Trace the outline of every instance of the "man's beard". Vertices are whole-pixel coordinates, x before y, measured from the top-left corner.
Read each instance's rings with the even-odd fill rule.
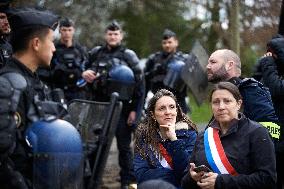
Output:
[[[213,75],[209,78],[208,79],[209,82],[216,83],[223,81],[226,81],[229,77],[229,76],[224,65],[222,65],[220,69],[219,69],[214,73],[211,74]]]

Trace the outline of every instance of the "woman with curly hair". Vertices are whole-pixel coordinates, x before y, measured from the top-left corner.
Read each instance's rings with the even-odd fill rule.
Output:
[[[139,125],[136,131],[134,165],[134,169],[138,184],[144,181],[152,179],[162,179],[174,185],[179,188],[181,179],[190,157],[194,146],[197,134],[196,126],[182,111],[173,93],[165,89],[160,89],[150,100],[146,112],[146,117]]]

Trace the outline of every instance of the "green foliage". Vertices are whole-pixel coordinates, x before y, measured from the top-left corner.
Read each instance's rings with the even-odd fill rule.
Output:
[[[212,117],[212,113],[210,105],[208,101],[208,100],[204,102],[203,103],[201,106],[198,106],[196,102],[194,100],[193,96],[190,94],[189,93],[190,101],[191,114],[189,115],[193,122],[197,124],[207,124],[211,118]]]
[[[11,6],[40,6],[51,10],[62,17],[68,17],[74,20],[76,25],[76,37],[81,44],[90,48],[104,43],[104,28],[113,18],[123,23],[124,29],[126,34],[124,41],[128,47],[134,50],[140,58],[144,58],[161,49],[161,36],[164,29],[168,28],[176,32],[179,40],[179,49],[185,52],[189,52],[193,44],[196,39],[211,53],[218,48],[231,48],[229,42],[231,38],[229,27],[231,14],[230,8],[235,1],[209,0],[199,1],[177,0],[174,1],[166,0],[79,0],[81,1],[69,0],[59,1],[55,0],[14,0]],[[267,0],[254,0],[252,4],[247,1],[241,1],[240,22],[241,40],[240,38],[241,52],[241,58],[243,65],[242,71],[244,76],[250,76],[252,73],[252,68],[259,56],[252,47],[258,46],[258,49],[263,49],[261,53],[264,53],[267,41],[276,33],[278,23],[281,1],[277,0],[265,1]]]
[[[255,50],[254,50],[250,47],[244,47],[241,52],[242,72],[242,76],[249,77],[251,77],[254,70],[253,70],[258,58],[260,58],[259,57]]]
[[[133,2],[128,3],[126,7],[114,7],[111,18],[115,18],[119,20],[123,20],[124,24],[124,29],[127,35],[126,36],[127,46],[135,50],[137,54],[141,57],[146,57],[150,54],[161,49],[161,37],[164,29],[168,28],[176,32],[180,42],[180,49],[188,52],[190,46],[193,42],[193,40],[190,40],[190,34],[194,32],[189,32],[189,26],[188,22],[183,15],[185,8],[183,5],[182,0],[174,1],[140,1],[140,5]]]

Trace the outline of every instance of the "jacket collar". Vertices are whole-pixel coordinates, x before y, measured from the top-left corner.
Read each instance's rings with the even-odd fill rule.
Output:
[[[244,118],[245,118],[244,114],[240,113],[238,115],[239,119],[233,119],[230,124],[228,131],[224,135],[221,133],[221,129],[219,124],[216,119],[213,119],[211,123],[209,123],[209,127],[215,128],[219,130],[220,137],[223,137],[231,134],[237,132],[238,129],[241,122],[243,122]]]

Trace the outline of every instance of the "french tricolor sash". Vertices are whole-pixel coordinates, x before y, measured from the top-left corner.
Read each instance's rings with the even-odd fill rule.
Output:
[[[160,143],[159,142],[159,147],[162,157],[163,157],[162,160],[160,160],[161,165],[166,168],[173,169],[173,165],[172,158],[169,154],[164,146]]]
[[[221,143],[218,131],[219,130],[211,127],[209,127],[205,130],[204,139],[204,144],[206,157],[209,164],[215,173],[222,174],[230,174],[235,176],[238,175],[238,174],[232,166],[228,160]]]

